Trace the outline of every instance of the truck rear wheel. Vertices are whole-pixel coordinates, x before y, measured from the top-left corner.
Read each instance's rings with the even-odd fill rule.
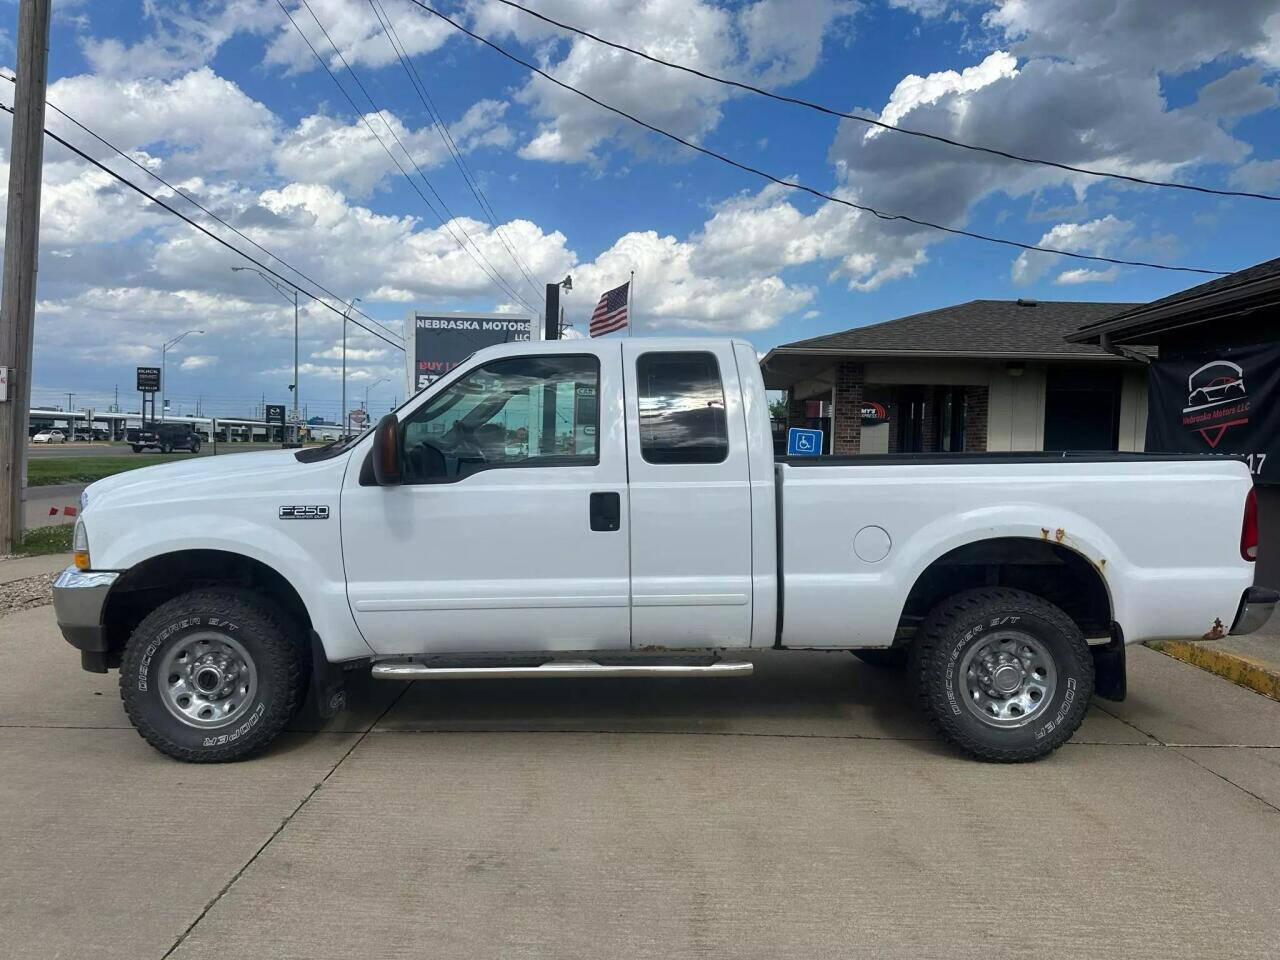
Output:
[[[295,716],[305,696],[310,665],[295,626],[275,608],[247,590],[214,588],[194,590],[164,603],[145,618],[127,642],[120,671],[120,692],[127,714],[138,732],[156,749],[176,759],[191,762],[222,762],[242,759],[269,744]]]
[[[1045,756],[1070,739],[1082,721],[1094,689],[1094,667],[1086,640],[1077,625],[1058,607],[1034,595],[1010,588],[981,588],[960,593],[942,602],[927,615],[912,650],[912,669],[922,706],[941,736],[975,758],[995,762],[1022,762]]]
[[[135,454],[139,454],[143,451],[143,446],[138,444],[134,444],[130,446],[132,450]]]

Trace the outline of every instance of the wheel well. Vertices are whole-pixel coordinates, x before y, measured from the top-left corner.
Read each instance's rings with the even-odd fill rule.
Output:
[[[209,550],[188,550],[159,555],[138,564],[121,575],[109,593],[103,615],[108,645],[108,666],[118,666],[125,643],[139,623],[153,610],[170,599],[196,587],[215,585],[232,585],[252,590],[278,606],[300,626],[304,636],[311,630],[310,617],[300,596],[288,580],[268,565],[247,556],[225,551]]]
[[[1035,539],[1009,537],[979,541],[961,546],[936,559],[919,576],[908,595],[899,624],[896,643],[910,642],[919,623],[933,606],[946,597],[967,589],[982,586],[1002,586],[1018,588],[1041,597],[1061,608],[1081,629],[1086,636],[1109,636],[1113,619],[1109,593],[1103,576],[1090,560],[1068,547]]]

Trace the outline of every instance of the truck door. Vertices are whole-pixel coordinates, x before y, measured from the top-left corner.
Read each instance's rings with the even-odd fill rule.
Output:
[[[703,348],[661,347],[641,341],[623,341],[623,358],[630,485],[632,621],[632,646],[747,646],[751,638],[752,514],[745,419],[737,370],[731,345]]]
[[[340,511],[350,607],[365,639],[377,653],[617,649],[629,646],[629,536],[620,348],[618,344],[562,341],[528,347],[519,356],[475,361],[417,408],[401,413],[403,484],[379,488],[361,468],[367,454],[360,451],[347,471]]]

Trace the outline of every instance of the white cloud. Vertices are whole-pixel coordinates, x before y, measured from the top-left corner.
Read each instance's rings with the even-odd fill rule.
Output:
[[[1058,223],[1039,239],[1036,245],[1079,253],[1107,256],[1133,233],[1134,224],[1110,215],[1085,223]],[[1012,263],[1011,278],[1017,284],[1035,283],[1056,266],[1060,266],[1063,258],[1050,254],[1024,250]],[[1117,275],[1115,270],[1069,269],[1059,275],[1054,282],[1063,284],[1112,281]]]
[[[539,4],[539,11],[671,61],[706,71],[777,85],[793,83],[812,73],[832,25],[848,23],[855,5],[835,0],[759,0],[735,13],[703,0],[605,0],[588,4],[567,0]],[[541,66],[558,79],[681,137],[698,141],[720,122],[722,104],[733,94],[727,87],[642,60],[579,36],[568,39],[539,21],[499,4],[481,4],[473,9],[477,31],[498,41],[514,39],[539,46]],[[567,162],[600,162],[599,149],[615,141],[631,148],[647,149],[645,134],[633,124],[540,77],[531,77],[516,96],[540,121],[539,131],[519,150],[525,159]]]
[[[963,95],[973,93],[999,80],[1017,76],[1017,59],[1006,51],[996,51],[974,66],[959,71],[949,70],[930,74],[926,78],[911,74],[899,81],[879,117],[880,121],[897,126],[905,116],[920,107],[933,104],[950,95],[959,95],[956,99],[963,104]],[[866,131],[869,138],[887,133],[879,128],[871,127]]]
[[[378,68],[397,63],[396,53],[370,5],[362,0],[308,0],[311,9],[347,62],[354,66]],[[447,40],[458,35],[453,28],[404,0],[381,0],[392,22],[395,34],[407,55],[413,57],[439,49]],[[305,72],[318,68],[314,55],[293,25],[285,19],[273,1],[276,14],[273,25],[277,29],[268,43],[265,59],[266,64],[283,66],[290,72]],[[293,19],[333,70],[342,69],[342,62],[307,9],[295,0],[287,0]]]
[[[203,369],[215,365],[218,361],[217,356],[208,355],[190,355],[183,358],[180,364],[180,368],[185,371],[190,371]]]
[[[1256,160],[1245,163],[1234,171],[1231,178],[1232,185],[1247,190],[1256,192],[1273,191],[1280,186],[1280,159],[1273,160]]]

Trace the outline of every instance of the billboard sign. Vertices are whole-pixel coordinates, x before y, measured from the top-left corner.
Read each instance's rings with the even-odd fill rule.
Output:
[[[161,369],[156,367],[145,367],[141,366],[136,368],[136,374],[137,392],[150,393],[159,392],[161,385]]]
[[[510,314],[437,314],[415,311],[407,318],[405,335],[408,390],[410,394],[420,391],[451,370],[472,353],[481,348],[501,343],[531,340],[534,324],[533,318]]]
[[[285,422],[285,406],[281,404],[266,404],[264,420],[269,423],[275,423],[283,426]]]

